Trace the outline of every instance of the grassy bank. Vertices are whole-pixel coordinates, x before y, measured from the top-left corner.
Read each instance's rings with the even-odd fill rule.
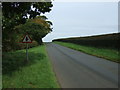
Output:
[[[100,48],[92,47],[88,46],[90,47],[87,46],[79,45],[71,43],[60,42],[56,42],[54,43],[59,44],[73,49],[84,52],[85,53],[93,55],[99,57],[112,61],[120,63],[119,62],[120,58],[119,60],[119,54],[118,56],[119,52],[116,50],[110,49]]]
[[[59,86],[56,79],[54,72],[52,71],[52,67],[47,55],[44,44],[43,46],[40,46],[32,48],[29,49],[29,60],[28,64],[25,64],[24,61],[26,57],[25,50],[19,50],[14,52],[4,53],[3,54],[3,88],[58,88]]]

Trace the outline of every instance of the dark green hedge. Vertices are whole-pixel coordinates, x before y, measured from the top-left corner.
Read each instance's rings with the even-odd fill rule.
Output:
[[[118,49],[120,45],[119,46],[120,38],[120,33],[114,33],[112,34],[100,35],[94,36],[82,37],[70,38],[58,39],[52,40],[55,41],[67,42],[83,45],[92,46],[96,47],[109,48],[113,48]]]

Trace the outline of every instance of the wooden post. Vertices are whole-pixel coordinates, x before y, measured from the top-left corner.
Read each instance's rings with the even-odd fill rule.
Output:
[[[26,43],[26,60],[28,63],[28,43]]]

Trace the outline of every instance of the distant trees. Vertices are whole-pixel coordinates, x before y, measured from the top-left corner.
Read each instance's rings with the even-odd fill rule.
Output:
[[[3,36],[2,38],[3,50],[6,51],[13,49],[15,49],[16,41],[17,38],[19,34],[17,30],[16,28],[15,30],[15,26],[17,26],[21,24],[25,24],[28,19],[33,19],[37,16],[40,16],[41,13],[50,12],[53,5],[52,6],[52,2],[3,2],[2,5],[2,36]],[[44,17],[43,17],[44,19],[46,18]],[[28,25],[28,22],[27,23]]]

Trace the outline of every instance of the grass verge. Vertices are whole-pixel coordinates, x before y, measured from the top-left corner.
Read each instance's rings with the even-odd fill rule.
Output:
[[[59,88],[59,86],[56,79],[54,72],[52,71],[52,67],[49,59],[48,58],[46,50],[44,45],[28,49],[29,55],[29,61],[26,65],[24,62],[26,55],[25,50],[20,50],[13,52],[3,53],[3,60],[2,65],[3,63],[3,75],[2,79],[3,83],[3,88]]]
[[[85,53],[99,57],[112,61],[119,63],[120,63],[119,61],[120,59],[119,58],[119,54],[118,56],[119,52],[120,51],[112,49],[100,48],[93,47],[80,45],[75,44],[71,43],[59,42],[55,42],[53,43],[59,44],[65,46],[69,48],[71,48],[75,50],[81,51]]]

